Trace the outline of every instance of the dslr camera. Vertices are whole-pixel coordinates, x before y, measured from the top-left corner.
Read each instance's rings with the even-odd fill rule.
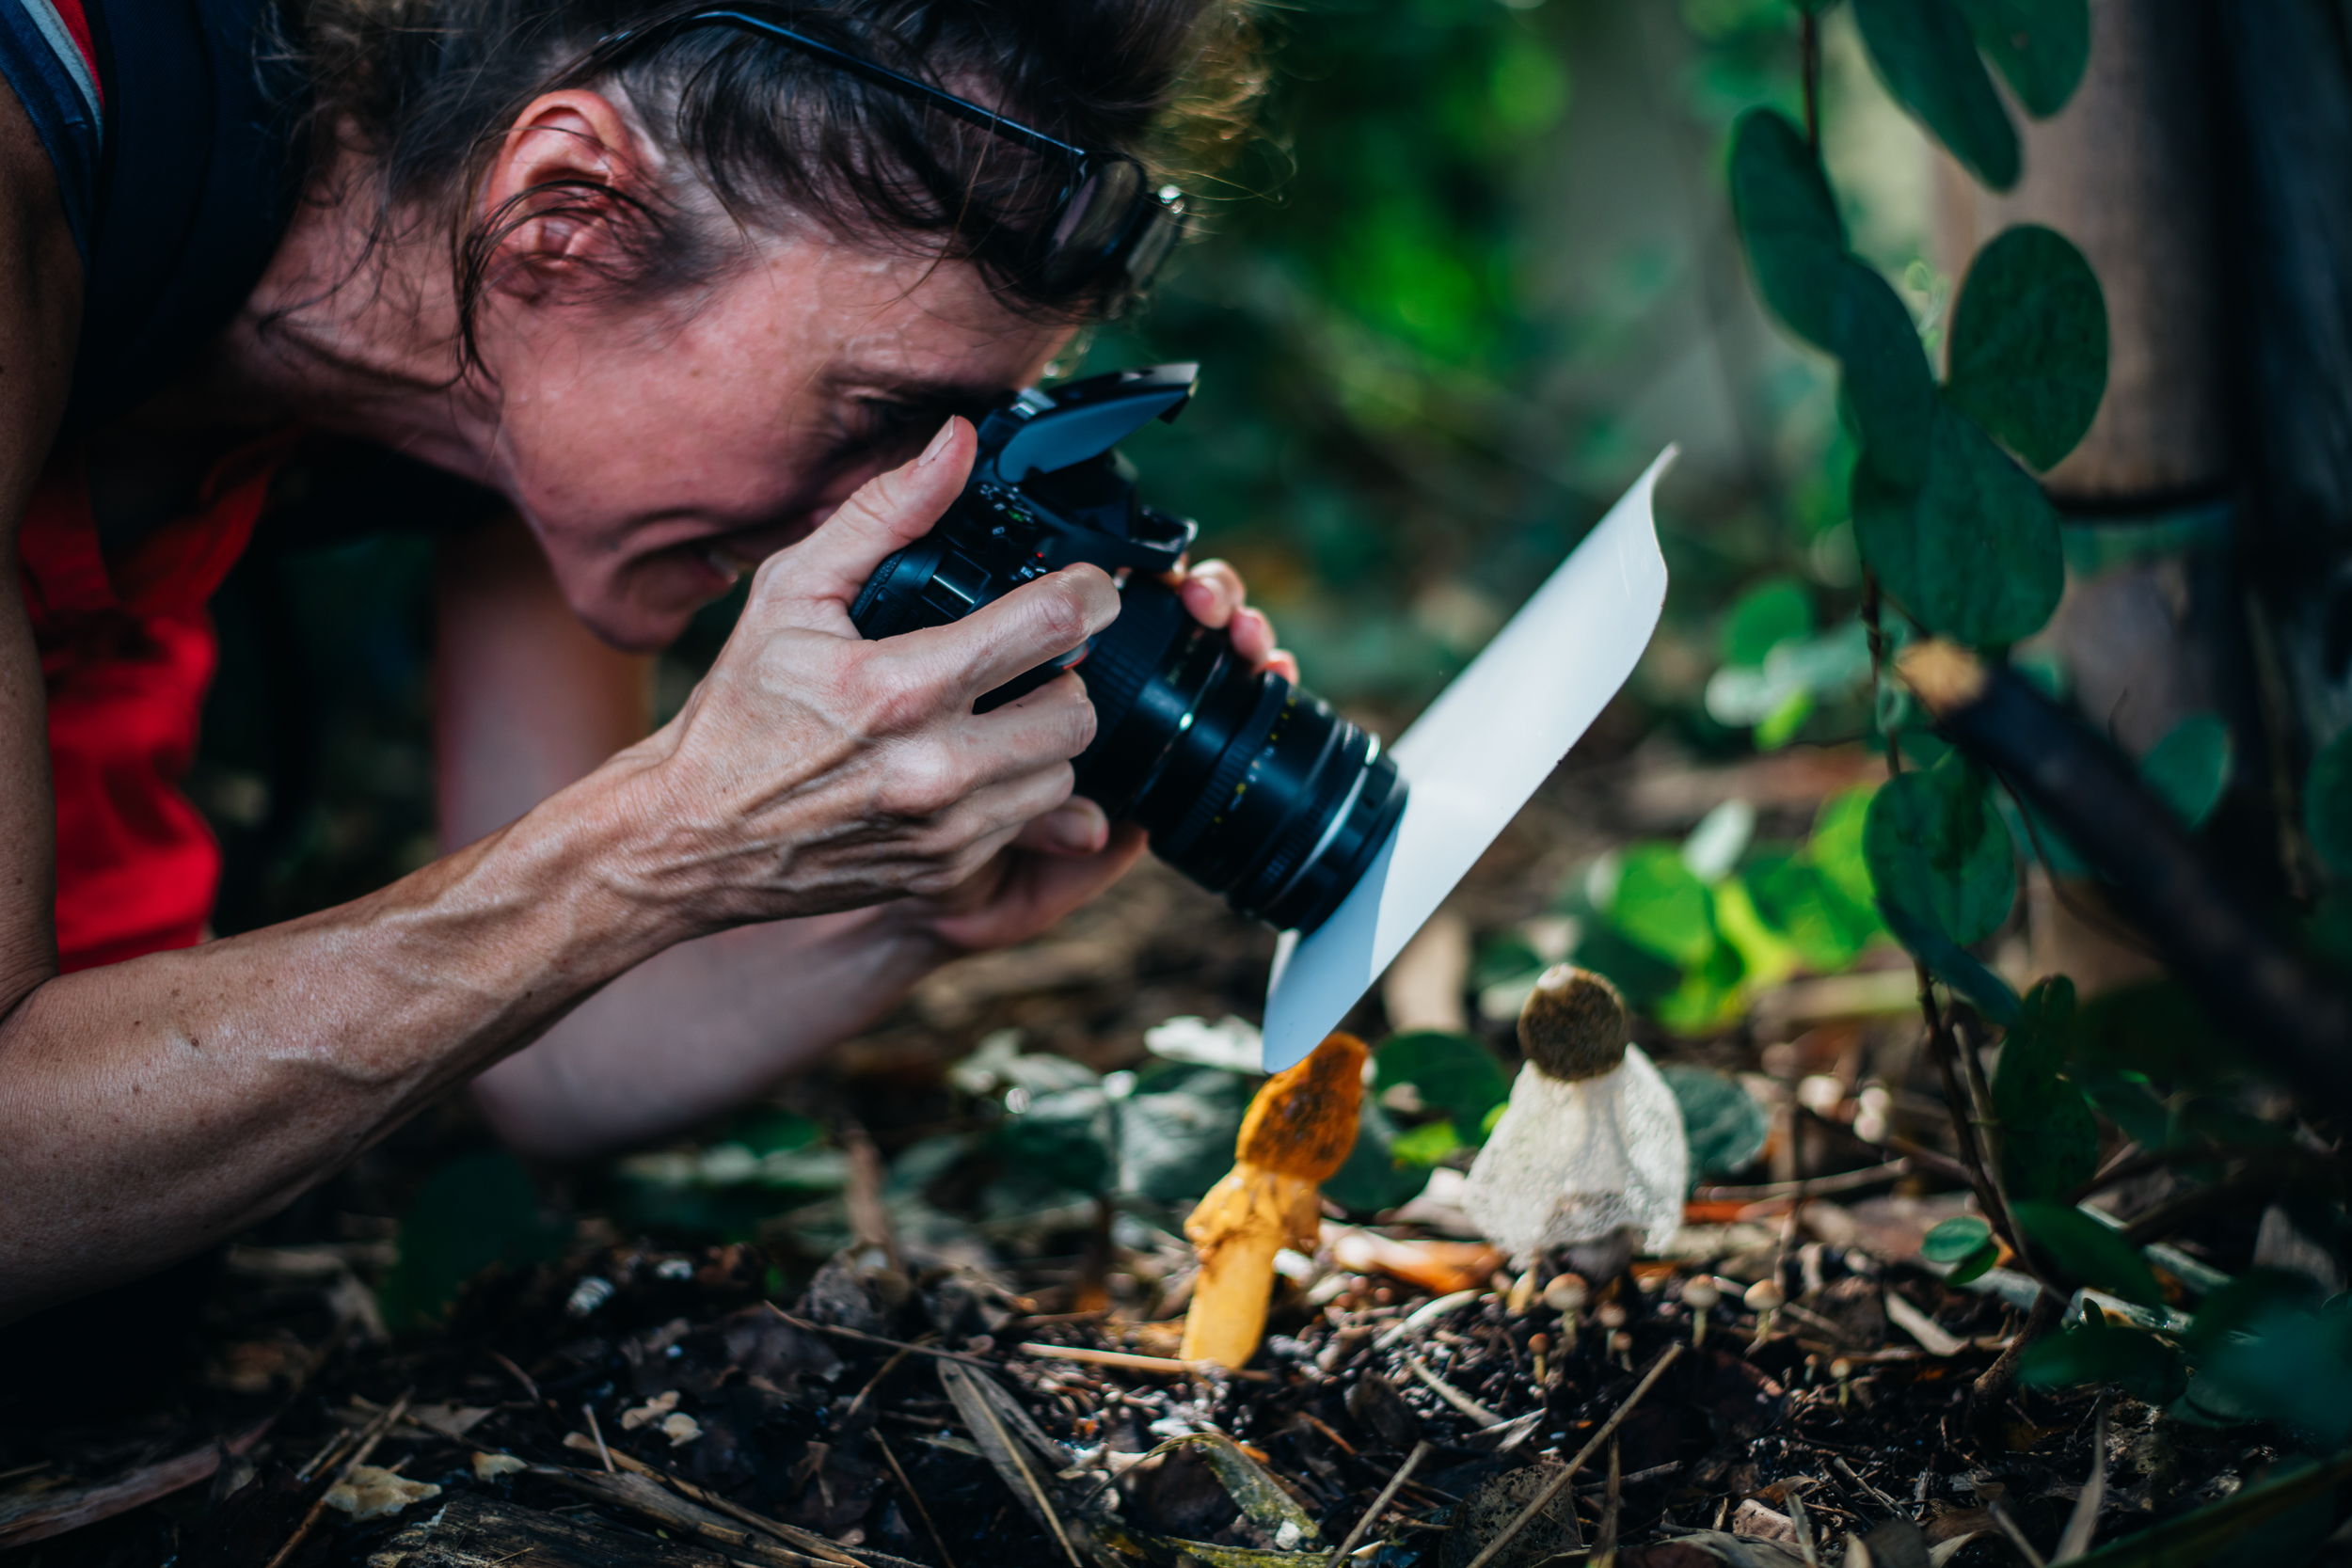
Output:
[[[1112,819],[1142,824],[1156,854],[1242,912],[1279,927],[1311,930],[1331,914],[1378,852],[1406,801],[1406,786],[1376,737],[1336,714],[1323,699],[1238,657],[1226,632],[1204,627],[1183,609],[1173,577],[1198,529],[1141,503],[1133,468],[1114,446],[1153,418],[1172,421],[1194,393],[1198,366],[1173,364],[1120,372],[1006,396],[977,420],[978,452],[966,486],[931,532],[884,560],[851,606],[852,622],[870,640],[952,622],[1026,582],[1080,561],[1096,564],[1119,581],[1123,604],[1115,622],[1085,646],[990,693],[975,705],[983,712],[1075,667],[1097,712],[1097,735],[1075,762],[1076,792],[1096,800]]]

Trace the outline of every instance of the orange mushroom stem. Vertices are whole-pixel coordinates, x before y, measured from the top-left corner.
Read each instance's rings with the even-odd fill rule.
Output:
[[[1286,1246],[1311,1251],[1320,1230],[1319,1187],[1344,1164],[1357,1137],[1366,1046],[1350,1036],[1334,1034],[1303,1062],[1265,1082],[1248,1109],[1237,1139],[1235,1166],[1202,1199],[1186,1222],[1185,1232],[1198,1250],[1200,1266],[1179,1354],[1184,1358],[1238,1369],[1250,1360],[1263,1338],[1278,1252]]]

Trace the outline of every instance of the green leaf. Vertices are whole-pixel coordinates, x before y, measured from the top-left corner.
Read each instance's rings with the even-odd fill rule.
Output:
[[[1708,893],[1703,882],[1687,867],[1676,847],[1653,844],[1635,847],[1627,853],[1608,914],[1619,931],[1639,947],[1686,969],[1704,962],[1717,944]]]
[[[1452,1120],[1438,1120],[1418,1126],[1397,1135],[1391,1145],[1391,1160],[1406,1167],[1424,1171],[1465,1145]]]
[[[2230,777],[2233,749],[2229,728],[2217,715],[2202,714],[2186,717],[2163,736],[2139,762],[2140,776],[2189,829],[2200,828],[2217,805]]]
[[[1888,593],[1928,630],[1979,646],[2012,643],[2041,627],[2055,610],[2065,582],[2058,516],[2039,486],[1972,421],[1947,406],[1937,406],[1924,478],[1915,494],[1887,486],[1869,464],[1856,464],[1851,505],[1857,546]]]
[[[1902,911],[1929,923],[1953,942],[1963,945],[1985,940],[2008,920],[2016,895],[2014,854],[2008,830],[1987,804],[1984,774],[1964,757],[1955,752],[1932,768],[1907,772],[1881,786],[1870,803],[1865,830],[1865,848],[1883,911]]]
[[[2180,1397],[2187,1388],[2186,1370],[2180,1352],[2148,1331],[2114,1326],[2075,1326],[2039,1341],[2027,1349],[2020,1364],[2019,1380],[2027,1386],[2051,1388],[2110,1383],[2147,1403],[2163,1407]]]
[[[1951,404],[2038,469],[2047,470],[2072,451],[2090,428],[2105,391],[2108,366],[2108,328],[2101,285],[2076,247],[2047,228],[2025,224],[2006,230],[1977,254],[1952,313],[1947,393]]]
[[[1113,1101],[1101,1087],[1087,1086],[1033,1094],[1017,1114],[1009,1114],[995,1130],[993,1141],[1003,1153],[1033,1173],[1060,1185],[1097,1194],[1111,1186],[1117,1168],[1117,1123]]]
[[[1340,1170],[1322,1185],[1324,1196],[1354,1213],[1375,1213],[1408,1203],[1428,1182],[1428,1165],[1408,1165],[1396,1158],[1392,1148],[1399,1134],[1394,1122],[1373,1098],[1366,1097],[1360,1107],[1358,1139]]]
[[[1197,1198],[1207,1192],[1232,1166],[1236,1138],[1253,1089],[1252,1081],[1242,1074],[1203,1067],[1154,1076],[1145,1087],[1116,1102],[1120,1189],[1167,1203]]]
[[[1803,585],[1791,578],[1776,577],[1756,584],[1740,595],[1726,613],[1722,635],[1723,657],[1727,665],[1760,668],[1770,653],[1782,642],[1810,636],[1814,621],[1811,600]]]
[[[2163,1294],[2142,1257],[2121,1234],[2070,1206],[2042,1200],[2020,1199],[2010,1207],[2036,1250],[2072,1276],[2137,1306],[2163,1307]]]
[[[1993,1232],[1989,1221],[1979,1215],[1964,1214],[1941,1222],[1931,1229],[1923,1239],[1919,1247],[1920,1257],[1931,1262],[1958,1263],[1969,1258],[1991,1242]]]
[[[1930,969],[1935,976],[1969,999],[1989,1019],[2005,1028],[2014,1023],[2021,1011],[2020,1000],[2007,983],[1934,926],[1905,910],[1881,907],[1887,927],[1900,943]]]
[[[1375,1094],[1408,1084],[1431,1111],[1442,1114],[1455,1127],[1454,1144],[1461,1142],[1458,1129],[1480,1129],[1488,1111],[1508,1100],[1511,1082],[1499,1059],[1483,1043],[1467,1036],[1425,1029],[1394,1035],[1382,1042],[1374,1053]]]
[[[1867,50],[1890,94],[1927,127],[1981,182],[1997,191],[2013,186],[2021,168],[2016,133],[1979,55],[1968,24],[1954,0],[1855,0],[1854,11]]]
[[[2074,990],[2070,979],[2060,975],[2037,985],[2024,1000],[2021,1020],[2008,1033],[1992,1089],[1994,1112],[2000,1121],[2003,1176],[2010,1194],[2028,1198],[2058,1198],[2090,1178],[2097,1169],[2099,1146],[2096,1118],[2081,1089],[2062,1074],[2074,1011]]]
[[[1954,1287],[1961,1287],[1979,1279],[1998,1263],[2001,1251],[1997,1244],[1988,1241],[1958,1263],[1946,1277],[1945,1283]]]
[[[1933,378],[1911,313],[1882,275],[1866,264],[1848,256],[1839,261],[1831,348],[1841,361],[1843,403],[1863,439],[1855,483],[1866,469],[1884,485],[1906,492],[1925,482],[1938,403]]]
[[[1846,898],[1867,910],[1876,905],[1876,889],[1869,871],[1864,843],[1868,808],[1879,785],[1874,783],[1856,786],[1830,799],[1820,808],[1802,857],[1817,867]]]
[[[2203,1568],[2217,1561],[2233,1545],[2251,1537],[2258,1528],[2314,1501],[2325,1502],[2352,1474],[2352,1455],[2309,1465],[2290,1465],[2256,1484],[2246,1485],[2224,1500],[2126,1536],[2073,1560],[2068,1568]],[[2281,1556],[2267,1560],[2277,1561],[2308,1560]]]
[[[536,1190],[521,1164],[510,1153],[499,1151],[458,1156],[438,1166],[426,1180],[400,1221],[397,1259],[382,1290],[379,1302],[388,1325],[397,1329],[421,1327],[441,1319],[467,1281],[496,1264],[517,1269],[559,1257],[567,1230],[543,1217]]]
[[[1707,1175],[1734,1175],[1747,1168],[1759,1157],[1770,1135],[1769,1118],[1752,1096],[1736,1080],[1707,1069],[1675,1063],[1658,1069],[1677,1100],[1690,1153],[1691,1180],[1693,1187]]]
[[[1880,927],[1867,907],[1853,903],[1820,867],[1797,857],[1762,856],[1743,870],[1741,878],[1759,914],[1788,940],[1809,968],[1827,974],[1842,970],[1861,953]]]
[[[2312,1311],[2282,1298],[2268,1302],[2243,1322],[2238,1333],[2205,1342],[2200,1353],[2198,1386],[2191,1389],[2191,1400],[2207,1404],[2226,1403],[2235,1414],[2281,1421],[2334,1447],[2352,1434],[2352,1317],[2341,1311]]]
[[[2088,0],[1956,0],[1980,49],[1992,58],[2029,115],[2041,119],[2058,113],[2070,99],[2086,71],[2090,56],[2091,24]]]
[[[2338,876],[2352,877],[2352,728],[2347,728],[2320,749],[2313,760],[2304,783],[2304,809],[2306,831],[2316,855]]]
[[[1797,334],[1817,346],[1833,351],[1839,262],[1846,250],[1846,233],[1819,160],[1797,127],[1777,111],[1759,109],[1746,112],[1735,125],[1729,170],[1733,211],[1761,296]]]
[[[1595,919],[1580,936],[1571,959],[1579,966],[1595,971],[1613,982],[1632,1007],[1647,1008],[1677,987],[1681,979],[1678,966],[1654,955],[1627,939],[1613,927]]]

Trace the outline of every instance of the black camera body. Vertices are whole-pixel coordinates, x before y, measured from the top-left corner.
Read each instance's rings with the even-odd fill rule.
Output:
[[[1075,761],[1076,787],[1113,817],[1145,826],[1155,853],[1245,913],[1279,927],[1311,930],[1329,916],[1377,854],[1403,809],[1407,788],[1376,738],[1276,673],[1250,670],[1224,632],[1203,626],[1184,610],[1171,578],[1198,531],[1144,504],[1116,443],[1154,418],[1172,421],[1195,390],[1197,366],[1180,363],[1117,372],[1008,396],[977,421],[978,453],[966,487],[930,533],[883,561],[850,609],[860,633],[873,639],[951,622],[1034,578],[1084,561],[1120,578],[1123,607],[1115,622],[1089,643],[981,699],[982,709],[1009,700],[1075,666],[1098,712],[1096,737]]]

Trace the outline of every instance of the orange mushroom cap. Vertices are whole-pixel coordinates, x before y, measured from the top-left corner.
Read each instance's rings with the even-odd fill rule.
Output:
[[[1357,1137],[1367,1049],[1361,1040],[1344,1034],[1332,1034],[1303,1062],[1269,1079],[1258,1091],[1247,1112],[1236,1142],[1236,1160],[1319,1184],[1336,1173],[1348,1157]]]

